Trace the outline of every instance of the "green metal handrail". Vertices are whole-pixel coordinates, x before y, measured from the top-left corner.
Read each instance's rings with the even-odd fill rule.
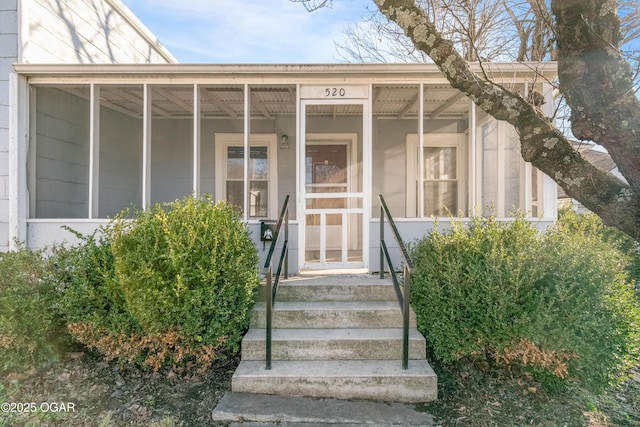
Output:
[[[400,236],[394,221],[384,200],[383,196],[379,193],[380,209],[380,279],[384,279],[385,265],[385,259],[391,275],[396,293],[403,315],[403,340],[402,345],[403,349],[402,364],[403,369],[408,369],[409,339],[410,288],[411,277],[414,271],[413,263],[404,243]],[[400,249],[402,259],[404,266],[404,282],[402,290],[395,270],[393,266],[387,245],[384,238],[384,233],[385,215],[386,215],[394,237]]]
[[[276,229],[274,233],[264,266],[266,278],[266,353],[266,370],[271,369],[272,349],[272,316],[273,306],[276,297],[277,289],[282,271],[284,268],[284,278],[288,280],[288,235],[289,231],[288,216],[289,195],[287,195],[283,204],[282,210],[276,225]],[[284,240],[276,271],[275,280],[273,276],[273,269],[272,258],[278,241],[281,228],[284,222]]]

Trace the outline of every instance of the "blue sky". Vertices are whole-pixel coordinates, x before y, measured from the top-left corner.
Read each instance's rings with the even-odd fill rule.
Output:
[[[181,63],[331,63],[340,62],[334,43],[343,37],[343,31],[349,23],[358,23],[368,7],[375,7],[371,0],[336,0],[331,8],[324,8],[309,14],[301,4],[282,0],[123,0],[124,4],[143,22]]]

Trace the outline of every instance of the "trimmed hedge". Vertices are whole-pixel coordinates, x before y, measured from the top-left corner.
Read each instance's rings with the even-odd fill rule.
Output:
[[[213,203],[210,198],[188,198],[134,213],[124,212],[103,229],[99,240],[94,236],[86,239],[83,245],[59,252],[57,261],[66,280],[63,300],[71,334],[79,341],[102,352],[107,358],[149,366],[156,370],[163,366],[174,366],[192,362],[204,368],[227,351],[237,351],[244,332],[247,328],[259,281],[257,252],[241,218],[232,207],[224,203]]]
[[[594,235],[576,233],[560,224],[544,233],[538,233],[524,218],[518,217],[512,222],[505,223],[492,219],[473,218],[470,225],[454,220],[451,233],[434,232],[417,243],[411,251],[416,268],[412,283],[412,304],[417,315],[419,328],[426,337],[430,350],[439,361],[447,363],[468,360],[488,362],[496,366],[518,367],[531,372],[547,386],[562,384],[566,380],[575,380],[593,390],[601,390],[626,378],[627,370],[640,358],[640,309],[626,273],[629,259],[614,246]]]

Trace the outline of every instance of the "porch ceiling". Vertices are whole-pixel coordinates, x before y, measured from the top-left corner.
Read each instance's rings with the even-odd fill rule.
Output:
[[[373,85],[373,116],[400,119],[417,117],[419,110],[419,85]],[[223,118],[238,119],[244,117],[244,94],[242,85],[199,85],[201,118]],[[251,86],[250,110],[252,118],[265,118],[270,119],[276,116],[294,116],[296,112],[296,87],[292,85]],[[153,117],[162,118],[188,118],[193,115],[194,89],[193,85],[152,85],[151,90],[151,101]],[[468,112],[470,100],[457,90],[445,85],[424,85],[424,113],[426,118],[463,118]],[[142,117],[144,94],[142,85],[100,85],[100,99],[103,106],[116,110],[134,117]],[[336,117],[362,115],[360,107],[347,105],[335,106],[310,106],[307,113],[312,116],[329,116]],[[74,86],[59,85],[58,88],[78,96],[86,97],[89,92]]]

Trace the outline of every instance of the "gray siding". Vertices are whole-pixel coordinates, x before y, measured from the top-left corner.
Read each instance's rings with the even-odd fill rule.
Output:
[[[17,0],[0,0],[0,251],[6,251],[9,247],[9,134],[9,75],[12,71],[12,64],[17,61],[18,51],[18,23]]]

